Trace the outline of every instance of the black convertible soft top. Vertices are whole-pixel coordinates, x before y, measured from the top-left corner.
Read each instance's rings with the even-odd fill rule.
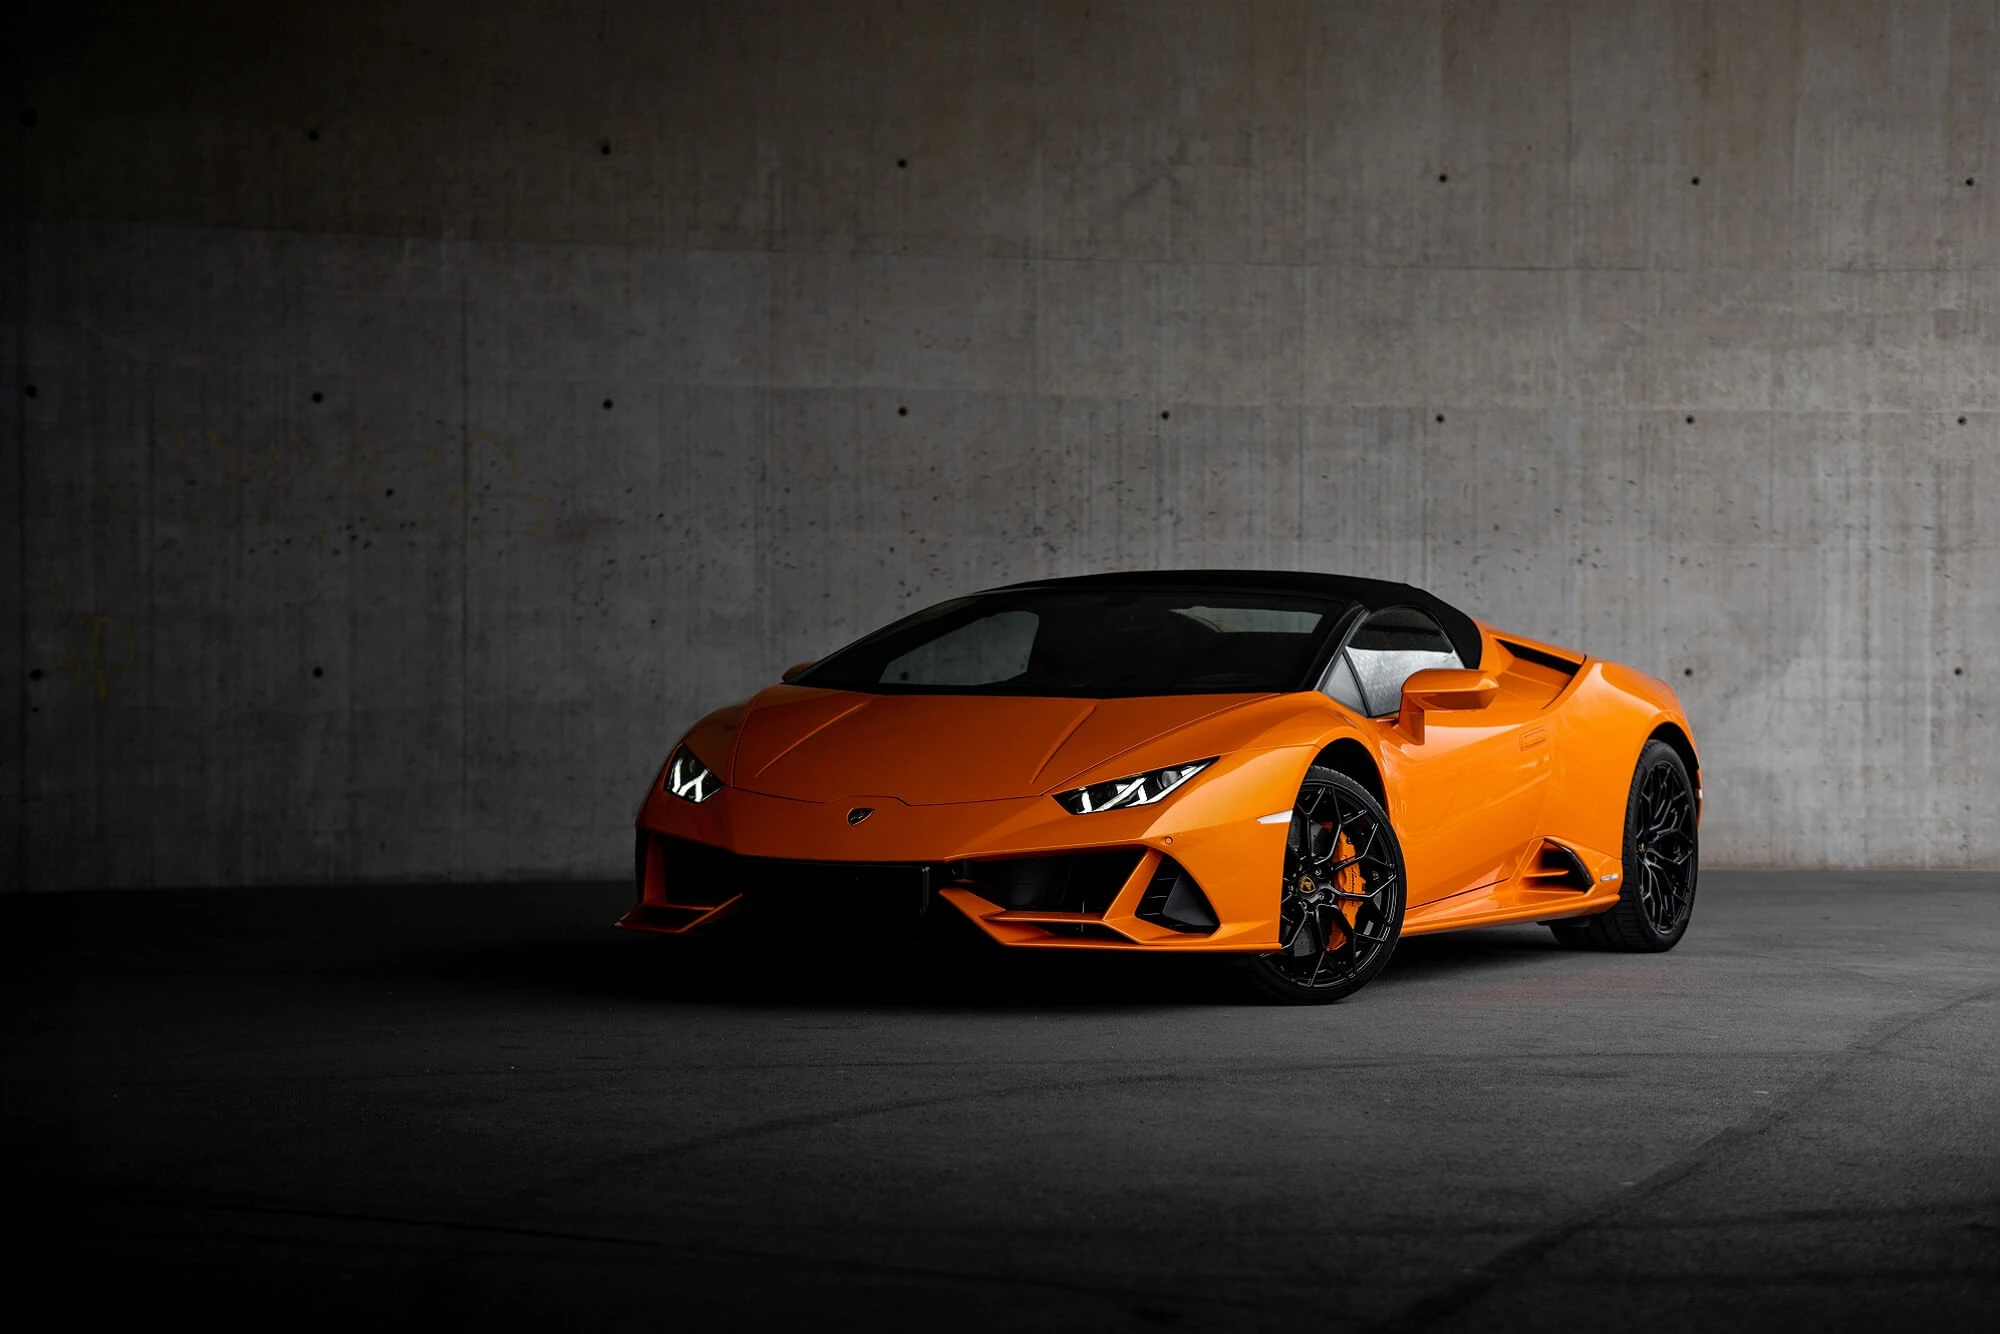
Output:
[[[1393,607],[1413,607],[1431,615],[1447,635],[1462,662],[1475,669],[1481,665],[1483,642],[1477,626],[1468,615],[1424,590],[1396,582],[1314,572],[1255,570],[1175,570],[1100,574],[1031,581],[985,590],[991,592],[1049,588],[1112,588],[1278,592],[1290,592],[1351,600],[1370,612]]]

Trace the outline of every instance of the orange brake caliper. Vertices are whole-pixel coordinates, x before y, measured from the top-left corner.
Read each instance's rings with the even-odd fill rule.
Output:
[[[1357,863],[1349,863],[1336,873],[1334,886],[1340,893],[1358,895],[1365,891],[1364,879]],[[1334,852],[1336,861],[1347,861],[1355,855],[1354,846],[1343,829],[1338,833]],[[1359,904],[1353,900],[1337,904],[1337,910],[1346,924],[1351,927],[1358,916]],[[1328,941],[1329,949],[1342,942]]]

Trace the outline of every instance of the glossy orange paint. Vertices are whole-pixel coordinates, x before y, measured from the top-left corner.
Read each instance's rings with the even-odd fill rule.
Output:
[[[656,777],[639,812],[641,905],[620,924],[640,930],[687,930],[727,916],[734,902],[726,886],[672,885],[646,836],[667,836],[749,857],[796,861],[942,865],[1063,852],[1132,848],[1139,861],[1102,914],[1009,911],[962,884],[941,884],[936,893],[999,942],[1016,947],[1253,953],[1277,948],[1281,869],[1290,810],[1308,768],[1332,746],[1359,746],[1374,764],[1409,876],[1404,935],[1512,921],[1540,921],[1601,911],[1617,900],[1626,798],[1637,757],[1649,737],[1666,732],[1686,753],[1698,786],[1690,725],[1669,686],[1632,669],[1479,625],[1484,650],[1478,670],[1430,670],[1411,676],[1395,717],[1366,718],[1318,692],[1108,699],[872,694],[781,684],[698,722],[683,743],[722,780],[722,791],[699,805],[669,794]],[[1216,762],[1156,805],[1073,815],[1051,798],[1059,791],[1213,756]],[[1139,902],[1162,856],[1176,860],[1204,891],[1221,924],[1210,934],[1183,934],[1138,917]],[[1545,841],[1567,849],[1590,876],[1591,888],[1574,888],[1542,862]],[[669,928],[648,907],[684,912]]]

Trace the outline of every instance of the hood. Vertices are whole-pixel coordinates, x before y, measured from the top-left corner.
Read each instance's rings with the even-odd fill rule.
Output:
[[[877,695],[778,686],[758,697],[741,722],[728,784],[745,790],[801,800],[826,801],[862,796],[892,797],[914,806],[1033,797],[1062,787],[1068,779],[1175,729],[1267,696],[1261,695],[1207,695],[1101,700],[953,695]]]

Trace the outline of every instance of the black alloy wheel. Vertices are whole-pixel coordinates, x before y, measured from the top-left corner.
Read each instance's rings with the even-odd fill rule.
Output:
[[[1660,952],[1673,948],[1685,933],[1691,917],[1698,877],[1698,815],[1693,785],[1681,755],[1663,741],[1650,740],[1643,749],[1629,789],[1624,841],[1623,882],[1616,905],[1594,916],[1554,921],[1549,926],[1559,942],[1572,947],[1628,952]]]
[[[1287,836],[1280,897],[1279,951],[1246,959],[1242,969],[1253,993],[1261,999],[1300,1004],[1335,1002],[1360,989],[1386,966],[1400,936],[1406,896],[1406,878],[1400,844],[1380,803],[1357,780],[1317,765],[1308,772],[1296,800]]]

